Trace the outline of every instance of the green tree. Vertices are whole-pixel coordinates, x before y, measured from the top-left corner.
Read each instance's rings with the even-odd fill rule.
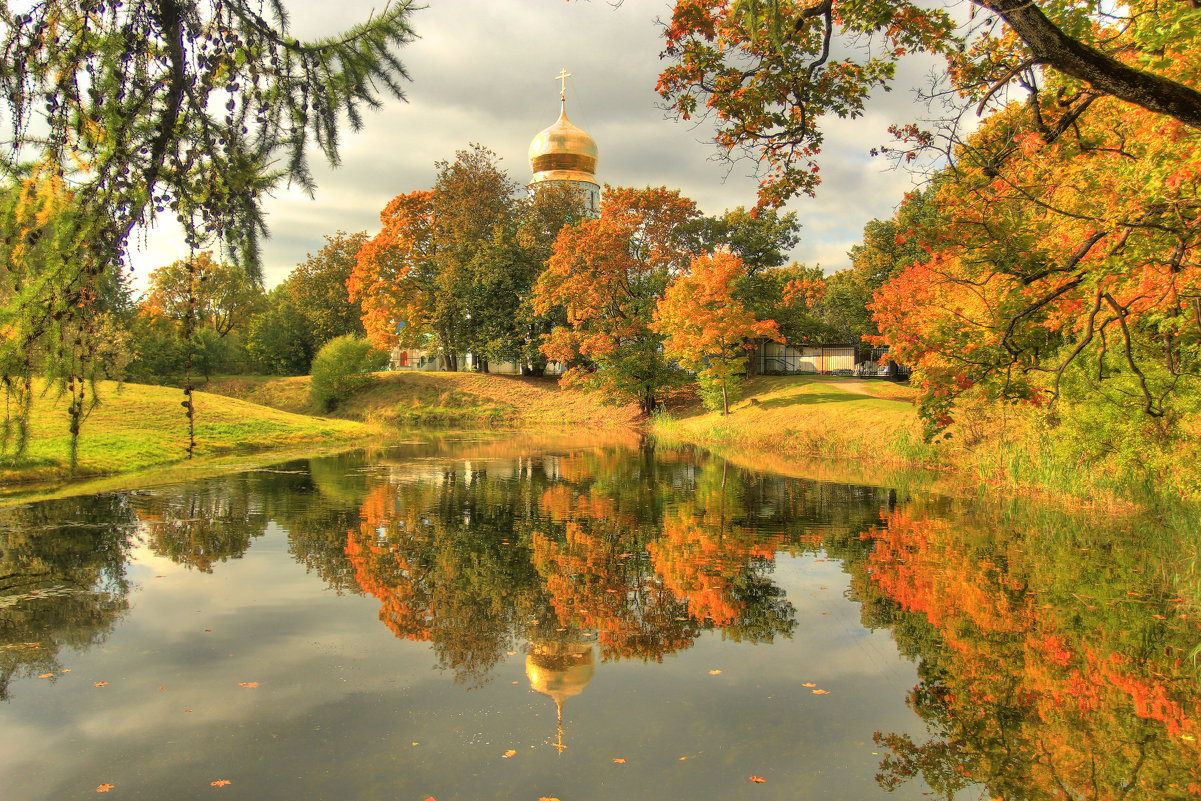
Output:
[[[381,96],[404,97],[399,82],[406,77],[396,51],[413,37],[408,21],[413,5],[403,0],[338,36],[302,43],[290,34],[282,4],[270,4],[273,22],[264,18],[262,5],[244,0],[44,0],[31,4],[0,4],[0,92],[9,104],[11,149],[0,162],[4,175],[55,181],[51,194],[62,197],[66,180],[73,186],[70,215],[58,215],[53,237],[45,237],[46,216],[7,213],[3,217],[6,266],[11,250],[40,249],[38,280],[20,280],[3,299],[6,335],[0,343],[0,378],[10,393],[17,391],[17,415],[23,419],[34,361],[28,356],[41,343],[54,340],[63,327],[90,317],[100,275],[122,270],[130,235],[166,216],[182,225],[186,245],[194,251],[217,239],[257,278],[262,196],[285,180],[313,189],[306,156],[311,143],[336,164],[339,126],[343,115],[355,129],[362,124],[362,108],[379,106]],[[87,336],[79,337],[79,357],[60,358],[69,388],[86,383]],[[73,434],[80,418],[78,392],[71,388]]]
[[[310,388],[310,396],[315,408],[323,412],[331,411],[356,391],[370,384],[372,380],[371,373],[381,367],[385,356],[382,352],[374,351],[367,340],[349,335],[343,335],[325,344],[318,352],[313,361]]]
[[[315,351],[312,335],[306,318],[293,302],[285,286],[281,285],[267,294],[264,310],[249,321],[245,344],[250,366],[259,372],[276,375],[303,375],[308,373]]]
[[[360,250],[368,238],[365,232],[347,233],[339,230],[334,236],[325,235],[326,243],[316,255],[308,254],[306,260],[293,269],[285,283],[289,297],[308,322],[314,344],[318,346],[336,337],[348,334],[361,337],[365,333],[361,319],[363,312],[360,304],[349,299],[347,283]]]
[[[800,242],[800,226],[795,212],[780,214],[778,210],[771,208],[748,210],[741,206],[731,210],[726,210],[721,216],[701,218],[700,226],[706,249],[711,251],[723,245],[742,259],[748,276],[753,277],[763,270],[780,267],[788,263],[788,252]]]

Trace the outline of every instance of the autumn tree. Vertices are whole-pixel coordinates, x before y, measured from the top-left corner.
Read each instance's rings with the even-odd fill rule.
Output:
[[[743,152],[766,169],[760,192],[760,203],[774,206],[800,193],[813,194],[819,184],[818,159],[823,142],[823,117],[861,117],[873,89],[889,88],[899,59],[916,51],[943,56],[952,91],[977,109],[1004,106],[1010,87],[1026,92],[1031,107],[1050,117],[1081,116],[1097,98],[1111,97],[1193,128],[1201,127],[1201,101],[1190,51],[1197,35],[1191,3],[1133,2],[1116,9],[1096,1],[1065,5],[1024,0],[973,0],[969,19],[961,26],[950,12],[951,3],[921,4],[909,1],[787,0],[677,0],[665,37],[664,56],[672,62],[659,78],[658,90],[668,106],[683,118],[712,113],[717,122],[716,142],[725,153]],[[933,144],[933,135],[909,124],[895,127],[911,148]]]
[[[26,387],[33,364],[25,355],[57,336],[63,326],[89,320],[96,285],[104,274],[123,270],[128,240],[135,230],[165,219],[180,223],[188,249],[198,251],[217,239],[257,278],[262,195],[286,181],[313,189],[307,158],[313,144],[335,164],[341,119],[358,129],[364,107],[378,107],[381,96],[403,97],[399,82],[407,77],[396,53],[413,35],[409,26],[410,2],[398,2],[341,35],[305,43],[290,34],[282,5],[271,5],[272,22],[263,17],[263,5],[242,0],[44,0],[30,4],[0,6],[0,91],[10,108],[9,151],[0,162],[5,177],[42,177],[71,183],[74,213],[60,218],[54,240],[60,243],[38,281],[23,283],[17,294],[4,298],[7,335],[0,342],[0,367],[5,388]],[[4,240],[17,248],[37,247],[44,224],[6,215]],[[83,360],[65,360],[68,386],[85,383]],[[16,396],[18,410],[28,406]]]
[[[680,381],[679,371],[663,356],[661,335],[650,329],[654,309],[673,276],[684,271],[700,247],[692,222],[700,215],[693,202],[665,188],[639,190],[606,187],[600,216],[563,230],[555,243],[554,252],[535,287],[534,308],[543,314],[555,307],[563,308],[567,324],[555,327],[542,347],[548,358],[568,364],[564,382],[600,391],[612,401],[637,402],[645,414],[654,410],[665,391]]]
[[[713,255],[706,254],[693,259],[689,272],[676,276],[655,308],[651,329],[665,337],[664,348],[667,357],[675,359],[685,368],[696,372],[707,407],[719,407],[728,415],[730,388],[734,388],[736,397],[741,375],[745,372],[748,350],[754,347],[752,340],[761,337],[781,341],[779,330],[774,320],[757,320],[734,295],[735,283],[747,273],[741,258],[728,251],[720,250]]]
[[[707,250],[712,251],[723,246],[742,259],[748,277],[753,277],[765,270],[784,266],[789,261],[788,252],[800,242],[800,227],[796,212],[781,213],[775,208],[753,209],[749,211],[740,205],[719,215],[702,217],[698,222],[702,239]]]
[[[377,347],[420,346],[430,336],[436,343],[448,370],[457,370],[461,357],[470,351],[482,359],[518,359],[525,344],[518,311],[534,275],[529,259],[518,240],[519,205],[516,185],[500,167],[496,155],[478,144],[457,153],[455,162],[438,162],[434,189],[397,196],[381,213],[382,231],[364,244],[348,283],[352,299],[362,304],[365,329]]]
[[[150,274],[147,294],[142,305],[147,314],[163,317],[181,325],[189,315],[196,326],[209,328],[223,338],[236,328],[242,326],[254,311],[262,295],[262,291],[242,268],[227,262],[216,262],[211,251],[204,251],[193,256],[156,269]]]
[[[1179,434],[1180,414],[1192,407],[1201,374],[1201,270],[1197,260],[1200,232],[1196,174],[1201,160],[1201,135],[1174,120],[1164,120],[1106,97],[1095,102],[1095,113],[1072,121],[1070,135],[1047,138],[1029,106],[1014,105],[989,119],[958,151],[954,177],[936,195],[941,224],[912,232],[933,255],[909,267],[881,290],[872,308],[880,330],[899,358],[916,368],[923,388],[922,409],[933,431],[948,424],[962,394],[1052,407],[1067,392],[1070,404],[1103,402],[1126,418],[1097,445],[1120,444],[1122,426],[1140,427],[1139,440],[1157,439],[1161,447]]]
[[[351,301],[347,289],[347,282],[356,263],[358,253],[367,239],[366,232],[350,233],[339,231],[333,235],[325,235],[326,244],[315,254],[307,254],[307,258],[292,270],[285,282],[288,294],[293,304],[304,316],[312,335],[313,344],[317,347],[338,336],[347,335],[361,336],[365,333],[361,319],[363,314],[360,304]]]

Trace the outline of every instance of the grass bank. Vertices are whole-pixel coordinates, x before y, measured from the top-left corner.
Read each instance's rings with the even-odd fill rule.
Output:
[[[938,485],[945,491],[980,493],[995,490],[1070,499],[1093,508],[1114,508],[1138,505],[1165,507],[1201,502],[1201,446],[1194,442],[1186,448],[1157,448],[1150,441],[1137,460],[1111,449],[1098,449],[1082,431],[1085,425],[1052,425],[1038,410],[992,405],[962,406],[955,424],[934,442],[926,443],[912,400],[915,393],[907,387],[884,381],[815,376],[759,377],[746,383],[743,400],[732,406],[728,418],[694,404],[655,418],[651,427],[665,439],[704,445],[745,464],[774,459],[776,471],[793,472],[781,463],[821,459],[849,460],[869,467],[872,474],[890,484]],[[938,472],[941,476],[921,478],[914,470]]]
[[[80,437],[76,478],[129,472],[178,463],[187,458],[188,433],[179,388],[102,382],[98,386],[101,403],[87,417]],[[360,422],[309,417],[207,392],[194,393],[196,457],[202,460],[225,455],[268,449],[278,450],[343,447],[378,436],[378,429]],[[69,437],[65,398],[57,397],[53,390],[37,395],[31,413],[27,453],[18,460],[0,460],[0,486],[8,488],[17,483],[62,480],[71,476],[69,461]]]
[[[400,428],[517,429],[551,426],[596,428],[637,425],[639,418],[637,407],[602,405],[595,395],[561,388],[555,378],[504,376],[463,372],[394,372],[377,374],[374,382],[339,405],[333,414],[337,417]],[[309,376],[286,378],[239,377],[215,379],[206,387],[209,391],[301,414],[312,411],[308,399]]]

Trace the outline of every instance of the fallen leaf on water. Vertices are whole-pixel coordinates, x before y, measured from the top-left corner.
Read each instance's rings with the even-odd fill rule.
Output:
[[[157,688],[159,689],[157,690],[165,690],[165,686],[161,686]]]
[[[47,673],[39,675],[39,678],[48,678],[53,676],[55,674],[51,673]]]
[[[222,787],[231,784],[230,780],[221,779],[223,780],[217,780],[210,783],[210,786],[217,787]]]
[[[100,681],[98,682],[94,682],[93,686],[95,687],[99,687],[107,685],[108,682],[104,681]]]
[[[810,688],[816,687],[816,684],[811,682],[807,682],[802,684],[803,687]]]
[[[559,801],[561,800],[555,797],[541,797],[540,796],[539,801]]]
[[[507,651],[507,655],[513,656],[511,655],[516,655],[517,652],[515,651]]]
[[[510,758],[516,754],[515,750],[510,749],[505,752],[502,756],[504,758]]]
[[[113,789],[114,789],[114,785],[105,783],[97,786],[96,791],[98,793],[106,793]]]
[[[190,713],[194,711],[191,709],[184,709],[185,713]]]
[[[627,761],[623,758],[615,758],[614,757],[613,762],[619,764],[623,764]]]
[[[814,695],[815,694],[821,695],[830,693],[829,692],[829,691],[822,689],[815,689],[811,691]]]
[[[239,686],[247,688],[255,688],[259,687],[258,682],[240,682]]]
[[[756,783],[765,783],[766,779],[760,776],[753,775],[749,777],[749,781]]]
[[[722,673],[723,672],[719,669],[709,670],[709,675],[718,675]]]
[[[514,685],[516,685],[520,683],[518,681],[514,681],[510,683]]]
[[[688,759],[687,755],[679,758],[679,761],[684,761]]]
[[[69,669],[64,669],[60,672],[64,673],[68,673],[71,672],[71,669],[67,668]]]

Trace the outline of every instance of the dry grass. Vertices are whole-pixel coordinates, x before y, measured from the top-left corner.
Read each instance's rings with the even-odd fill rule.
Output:
[[[913,392],[890,383],[828,377],[789,377],[758,377],[744,384],[744,400],[732,405],[728,418],[717,412],[705,412],[697,403],[674,411],[672,420],[657,420],[655,429],[697,443],[792,456],[867,460],[880,463],[929,465],[928,461],[906,451],[919,427],[915,410],[905,397]],[[906,447],[894,447],[898,442]]]
[[[391,372],[376,374],[376,382],[344,402],[334,414],[338,417],[402,427],[506,428],[513,429],[535,426],[584,427],[592,428],[635,425],[639,418],[637,407],[602,405],[595,395],[560,388],[557,379],[456,372]],[[307,411],[309,378],[255,378],[214,379],[209,390],[291,411]]]

